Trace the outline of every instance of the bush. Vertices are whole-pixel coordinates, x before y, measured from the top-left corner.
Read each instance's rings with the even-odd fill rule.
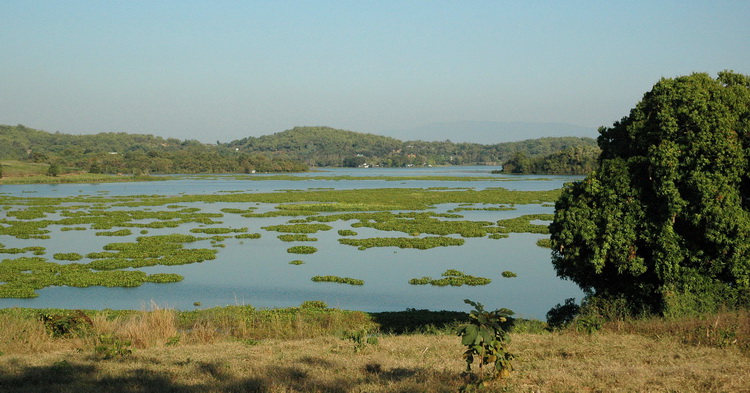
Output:
[[[569,325],[578,315],[580,311],[580,306],[575,303],[575,298],[567,298],[564,304],[558,304],[549,310],[546,315],[547,322],[550,328],[555,329],[560,329]]]

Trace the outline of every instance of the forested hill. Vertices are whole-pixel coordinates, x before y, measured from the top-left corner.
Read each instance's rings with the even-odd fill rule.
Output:
[[[222,173],[304,171],[311,166],[370,166],[393,167],[436,165],[502,164],[519,157],[532,160],[572,150],[599,151],[593,138],[568,137],[544,138],[490,145],[471,143],[454,143],[450,141],[403,141],[389,137],[325,127],[298,127],[274,134],[209,145],[192,140],[167,139],[151,135],[119,133],[102,133],[94,135],[74,135],[46,132],[22,126],[0,126],[0,159],[26,161],[57,165],[69,172],[74,171],[98,173],[156,174],[179,173]],[[516,165],[514,172],[525,173],[533,166]]]
[[[295,128],[274,134],[257,137],[250,137],[228,143],[229,148],[234,149],[238,148],[242,151],[282,153],[303,161],[312,166],[342,166],[347,158],[351,158],[359,156],[368,159],[378,158],[390,156],[403,147],[403,142],[393,138],[326,127],[295,127]]]
[[[296,127],[286,131],[259,137],[250,137],[228,143],[226,147],[230,150],[237,149],[242,152],[261,152],[281,154],[300,160],[311,166],[377,166],[392,167],[434,165],[452,165],[497,164],[504,163],[520,153],[529,158],[547,156],[565,150],[575,148],[598,149],[596,142],[593,138],[567,137],[533,139],[529,140],[488,145],[472,143],[455,143],[448,141],[401,141],[394,138],[325,127]]]
[[[278,155],[254,154],[242,153],[229,149],[225,146],[208,145],[192,140],[183,141],[172,138],[166,139],[150,135],[119,133],[102,133],[94,135],[73,135],[47,132],[26,127],[22,125],[14,126],[0,125],[0,159],[24,161],[49,164],[61,168],[62,172],[118,173],[133,174],[212,173],[273,172],[294,172],[305,171],[309,169],[306,164]]]

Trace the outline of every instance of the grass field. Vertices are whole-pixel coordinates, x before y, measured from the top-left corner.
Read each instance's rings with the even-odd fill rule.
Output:
[[[30,311],[4,310],[0,318],[0,392],[434,392],[470,391],[460,375],[465,367],[460,340],[447,329],[432,329],[432,333],[394,334],[379,332],[376,325],[377,315],[326,309],[254,310],[243,306],[192,312],[165,310],[92,314],[82,330],[53,337],[48,327]],[[750,320],[750,313],[742,310],[704,318],[667,321],[660,319],[611,323],[592,335],[570,329],[559,332],[514,332],[510,349],[517,355],[511,377],[486,385],[478,391],[497,392],[750,392],[750,359],[746,335]],[[377,334],[377,344],[362,344],[351,339],[350,329]],[[730,330],[739,337],[722,341],[717,333]],[[690,333],[699,331],[713,339],[706,340]]]

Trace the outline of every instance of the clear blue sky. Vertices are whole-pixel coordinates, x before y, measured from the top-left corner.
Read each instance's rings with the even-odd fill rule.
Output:
[[[54,132],[72,133],[129,132],[214,142],[274,133],[300,125],[322,125],[370,133],[451,121],[558,122],[595,128],[621,119],[659,78],[706,72],[714,76],[725,68],[750,75],[750,1],[438,1],[434,0],[320,1],[63,1],[1,0],[0,9],[0,124],[19,124]]]

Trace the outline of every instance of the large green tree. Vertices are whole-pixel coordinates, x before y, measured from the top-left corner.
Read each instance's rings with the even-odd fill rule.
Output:
[[[599,168],[584,179],[566,187],[556,205],[555,218],[550,227],[553,249],[553,264],[559,276],[574,281],[591,295],[601,298],[624,298],[632,308],[672,314],[693,311],[705,311],[717,305],[747,301],[750,288],[750,184],[748,161],[750,154],[750,77],[726,71],[714,78],[702,73],[659,81],[626,117],[609,128],[601,128],[598,140],[601,151]]]

